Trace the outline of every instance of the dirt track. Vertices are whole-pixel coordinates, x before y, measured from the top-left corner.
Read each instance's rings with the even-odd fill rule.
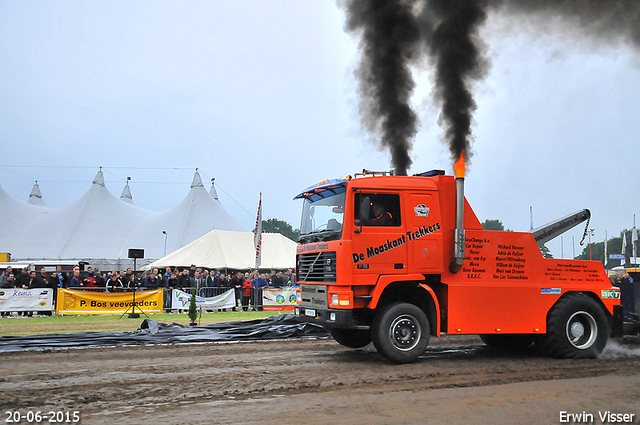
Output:
[[[371,345],[361,350],[346,349],[327,339],[110,348],[0,354],[0,408],[6,422],[6,411],[79,411],[83,423],[151,423],[155,424],[194,423],[272,423],[285,424],[362,423],[498,423],[543,424],[560,423],[560,412],[593,414],[595,423],[601,423],[597,411],[635,414],[632,423],[640,423],[640,342],[636,339],[626,339],[623,348],[614,350],[604,360],[559,360],[531,355],[499,354],[489,351],[477,337],[446,336],[433,339],[425,356],[416,364],[393,366],[376,353]]]

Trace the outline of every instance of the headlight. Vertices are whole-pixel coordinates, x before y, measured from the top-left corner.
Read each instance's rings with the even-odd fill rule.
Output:
[[[338,294],[332,294],[331,300],[331,304],[335,305],[339,305],[339,299]]]

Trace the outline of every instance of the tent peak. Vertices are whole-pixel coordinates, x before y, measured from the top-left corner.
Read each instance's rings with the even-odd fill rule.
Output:
[[[219,201],[219,199],[215,186],[215,178],[211,178],[211,184],[210,195],[217,201]]]
[[[34,205],[46,206],[46,205],[43,199],[37,180],[36,180],[31,192],[27,201],[27,203]]]
[[[204,188],[204,185],[201,178],[199,172],[197,167],[194,176],[192,183],[190,187],[193,188],[200,187]]]
[[[128,178],[124,188],[120,197],[121,200],[130,204],[133,204],[132,196],[130,188],[129,183],[130,178]]]
[[[100,167],[100,169],[98,173],[96,175],[92,183],[93,184],[95,184],[105,187],[105,183],[104,176],[102,171],[102,167]]]

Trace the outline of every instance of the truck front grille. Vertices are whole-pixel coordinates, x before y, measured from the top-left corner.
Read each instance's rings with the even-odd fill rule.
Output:
[[[298,282],[325,282],[336,283],[336,252],[325,252],[303,254],[297,255],[297,268]]]

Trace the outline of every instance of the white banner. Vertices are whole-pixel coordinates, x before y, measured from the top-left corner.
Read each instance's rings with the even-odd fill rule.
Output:
[[[296,303],[296,289],[287,287],[285,288],[263,288],[262,292],[263,308],[264,311],[284,310],[293,310]]]
[[[13,288],[0,288],[0,311],[4,312],[23,311],[53,311],[53,290],[49,288],[21,289]]]
[[[196,305],[199,310],[201,305],[203,310],[210,310],[236,307],[235,290],[232,288],[220,295],[208,298],[202,297],[196,295]],[[181,290],[173,289],[172,292],[172,300],[171,309],[181,309],[185,310],[189,308],[191,299],[191,295]]]

